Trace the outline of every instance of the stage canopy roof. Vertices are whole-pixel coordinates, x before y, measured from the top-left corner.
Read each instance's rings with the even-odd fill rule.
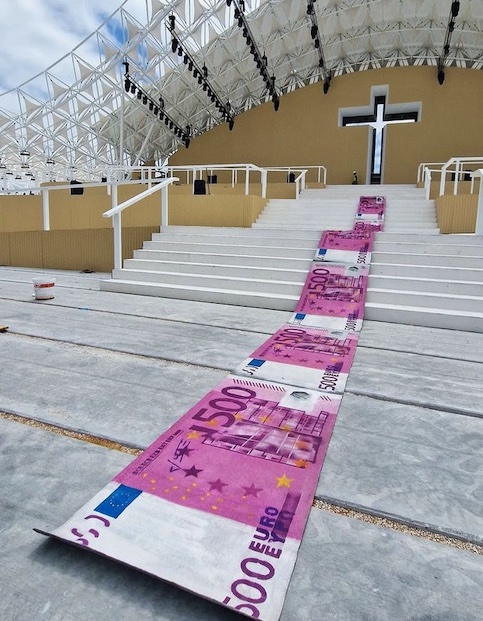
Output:
[[[162,163],[179,148],[184,149],[191,138],[221,123],[236,123],[236,115],[268,101],[277,109],[283,94],[317,82],[328,95],[339,75],[383,67],[433,65],[435,81],[444,82],[445,67],[483,69],[483,2],[479,0],[249,0],[126,0],[88,39],[42,73],[0,97],[0,165],[14,168],[59,166],[78,171],[77,176],[107,167],[154,161]]]

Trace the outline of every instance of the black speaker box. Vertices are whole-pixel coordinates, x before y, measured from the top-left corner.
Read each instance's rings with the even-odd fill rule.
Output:
[[[194,194],[197,195],[206,194],[206,181],[202,179],[198,180],[194,180]]]
[[[71,187],[70,192],[71,195],[82,195],[84,191],[84,188],[82,187]],[[82,183],[74,180],[71,180],[70,183],[71,186],[73,186]]]

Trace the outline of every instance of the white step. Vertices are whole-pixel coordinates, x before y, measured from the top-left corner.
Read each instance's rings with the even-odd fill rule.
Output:
[[[477,296],[470,296],[466,295],[460,296],[449,294],[399,290],[393,289],[381,289],[369,288],[367,292],[367,302],[374,304],[388,304],[412,306],[458,311],[477,312],[483,311],[482,298]]]
[[[445,279],[480,283],[483,282],[483,270],[475,268],[455,267],[448,265],[436,265],[434,266],[422,265],[411,266],[411,274],[420,278],[434,279],[441,280]],[[372,262],[370,270],[370,275],[382,275],[408,277],[409,273],[407,264],[386,263],[376,262]]]
[[[277,231],[258,231],[252,228],[232,227],[215,227],[189,226],[172,226],[171,225],[161,227],[160,234],[154,234],[155,236],[164,234],[189,236],[194,235],[205,235],[222,237],[235,236],[240,238],[247,237],[251,238],[258,237],[277,237]],[[283,240],[292,239],[317,239],[317,235],[321,235],[313,230],[307,231],[294,229],[288,233],[284,231],[283,236]]]
[[[399,233],[383,232],[375,233],[375,243],[382,242],[407,243],[410,241],[412,243],[447,245],[460,245],[464,247],[469,246],[476,245],[483,248],[483,237],[481,236],[461,234],[463,235],[447,234],[439,235],[435,237],[432,235],[422,234],[415,236],[409,240],[406,235],[403,235]]]
[[[252,247],[283,247],[287,245],[295,246],[304,248],[308,247],[315,248],[322,234],[322,230],[316,230],[310,237],[304,238],[298,238],[289,240],[284,237],[282,232],[280,236],[263,236],[259,235],[255,236],[241,236],[228,234],[222,237],[224,243],[243,244],[248,244]],[[157,242],[174,242],[189,243],[220,244],[220,236],[211,234],[193,234],[187,233],[183,234],[179,233],[156,233],[152,235],[152,241]]]
[[[420,265],[423,266],[439,266],[450,265],[453,267],[466,267],[470,268],[483,269],[483,257],[477,257],[461,255],[457,256],[442,253],[436,254],[423,254],[396,252],[382,252],[374,251],[372,254],[372,263],[389,263],[404,264],[408,266],[408,269],[415,268]]]
[[[367,302],[365,309],[365,319],[375,321],[379,321],[391,323],[412,325],[437,328],[461,330],[482,333],[483,331],[483,314],[478,312],[457,311],[457,312],[449,310],[419,307],[405,306],[393,304],[375,304]]]
[[[298,296],[291,296],[283,295],[273,296],[260,293],[248,293],[234,290],[206,288],[196,286],[189,289],[181,285],[166,285],[148,282],[137,282],[118,279],[100,280],[100,289],[104,291],[110,291],[142,295],[208,302],[223,304],[279,310],[292,311],[297,303]]]
[[[211,263],[185,262],[171,261],[167,260],[161,261],[138,259],[128,259],[124,261],[124,268],[132,270],[170,272],[182,274],[187,273],[194,274],[223,276],[233,278],[261,278],[267,280],[281,280],[300,284],[305,281],[307,274],[307,269],[300,269],[265,267],[262,260],[257,266],[237,265],[214,263],[216,259],[214,256]],[[308,261],[307,265],[311,265]]]
[[[230,277],[223,275],[209,275],[197,273],[175,273],[167,271],[153,271],[129,269],[113,270],[113,278],[132,281],[147,282],[166,285],[182,285],[187,288],[200,287],[205,288],[236,290],[240,292],[265,294],[274,296],[287,295],[298,298],[300,296],[304,281],[296,283],[287,281],[256,278]]]
[[[480,282],[475,282],[460,280],[453,280],[447,279],[445,274],[440,275],[446,279],[437,280],[429,278],[391,275],[382,275],[374,274],[371,265],[371,271],[368,284],[370,289],[384,289],[417,292],[434,293],[447,295],[466,296],[478,296],[483,299],[483,280]]]
[[[308,258],[301,258],[284,255],[278,256],[261,256],[256,254],[250,255],[237,255],[228,253],[216,255],[216,263],[219,264],[256,266],[261,264],[266,267],[280,268],[309,270],[312,260],[312,255]],[[215,261],[215,257],[213,253],[204,253],[179,252],[151,250],[142,250],[134,250],[134,258],[137,259],[178,261],[185,262],[194,262],[211,264]]]
[[[314,253],[314,246],[307,248],[288,245],[272,247],[262,246],[256,248],[256,252],[254,254],[254,248],[249,245],[236,244],[217,244],[180,242],[162,241],[148,241],[143,244],[143,249],[148,250],[157,250],[173,252],[188,252],[192,255],[199,253],[223,254],[240,255],[240,256],[257,254],[259,256],[289,256],[295,258],[312,258]]]
[[[483,257],[483,246],[473,245],[475,246],[464,246],[452,244],[445,244],[443,248],[440,244],[428,242],[424,243],[414,243],[412,238],[406,242],[387,242],[377,240],[374,245],[374,251],[383,252],[414,254],[422,255],[433,254],[459,256],[466,256]]]

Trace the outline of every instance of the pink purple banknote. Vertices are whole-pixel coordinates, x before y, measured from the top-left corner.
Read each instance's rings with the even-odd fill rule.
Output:
[[[293,316],[254,351],[236,370],[203,398],[59,528],[45,533],[120,561],[255,619],[278,621],[316,487],[356,349],[363,318],[374,233],[383,228],[386,203],[384,197],[361,197],[352,231],[324,231]]]
[[[279,618],[319,476],[342,396],[229,375],[89,501],[63,525],[49,534],[120,561],[254,618],[275,621]]]

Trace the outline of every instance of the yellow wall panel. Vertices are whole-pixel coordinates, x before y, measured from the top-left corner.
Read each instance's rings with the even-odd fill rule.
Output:
[[[6,233],[0,232],[0,265],[11,265],[10,256],[10,234]]]
[[[10,264],[14,266],[23,267],[38,267],[42,266],[42,246],[41,233],[37,231],[31,232],[22,232],[10,233]]]
[[[436,199],[436,210],[438,225],[442,233],[475,233],[478,196],[474,195],[464,194],[459,196],[445,195]]]
[[[0,222],[3,222],[2,228],[2,232],[29,231],[40,230],[42,226],[42,213],[40,196],[20,195],[2,195],[0,198],[0,211],[2,215]]]

